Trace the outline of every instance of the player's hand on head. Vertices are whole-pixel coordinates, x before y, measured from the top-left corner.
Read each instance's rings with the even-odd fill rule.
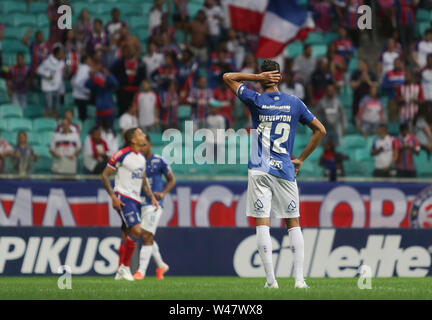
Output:
[[[303,163],[303,161],[299,159],[295,159],[293,160],[292,161],[292,162],[295,168],[295,174],[296,176],[301,167]]]
[[[276,70],[272,71],[264,72],[263,71],[260,75],[262,83],[263,82],[268,85],[269,84],[270,84],[274,85],[279,83],[281,79],[281,74]]]

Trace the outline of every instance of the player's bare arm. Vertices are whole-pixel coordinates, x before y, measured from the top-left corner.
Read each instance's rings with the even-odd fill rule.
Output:
[[[240,73],[225,73],[223,76],[223,80],[234,94],[237,95],[238,88],[242,83],[244,81],[252,81],[263,82],[267,86],[276,85],[281,81],[281,76],[278,71],[274,70],[275,71],[263,72],[258,74]]]
[[[116,172],[116,171],[108,166],[107,165],[101,175],[101,180],[102,184],[107,192],[110,196],[112,200],[112,204],[114,208],[115,209],[119,211],[121,210],[121,206],[124,206],[124,204],[115,194],[112,188],[111,183],[109,177]]]
[[[152,204],[154,206],[157,208],[159,206],[158,202],[155,197],[152,191],[149,181],[145,172],[144,170],[143,175],[142,184],[142,188],[146,195],[150,198],[151,198]]]
[[[176,179],[172,171],[168,173],[164,175],[166,176],[165,177],[167,182],[164,188],[161,192],[155,192],[154,194],[157,200],[160,200],[174,188],[176,184]]]
[[[316,148],[320,143],[323,138],[326,134],[326,129],[319,120],[316,118],[307,125],[313,130],[313,133],[308,144],[303,151],[297,158],[291,161],[295,167],[296,176],[303,163],[307,158]]]

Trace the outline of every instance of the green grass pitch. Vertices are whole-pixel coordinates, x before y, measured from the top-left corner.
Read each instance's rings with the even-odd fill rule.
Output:
[[[318,299],[328,299],[332,300],[349,299],[432,299],[432,277],[422,278],[378,278],[372,279],[372,290],[360,290],[357,286],[358,278],[311,278],[306,280],[311,288],[306,290],[293,288],[295,281],[291,278],[278,278],[279,289],[264,289],[265,278],[211,277],[172,277],[166,276],[164,280],[156,280],[153,276],[140,281],[129,282],[125,281],[116,281],[111,277],[84,277],[76,276],[72,278],[72,290],[60,290],[57,285],[57,277],[43,277],[0,277],[0,300],[11,299],[81,299],[107,299],[118,300],[123,299],[158,300],[257,300]]]

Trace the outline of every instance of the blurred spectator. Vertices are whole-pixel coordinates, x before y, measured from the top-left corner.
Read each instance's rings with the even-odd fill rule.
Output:
[[[329,84],[334,84],[333,79],[332,73],[330,72],[328,62],[326,58],[321,58],[318,62],[317,69],[312,73],[311,80],[308,86],[308,93],[311,98],[312,96],[312,104],[317,104],[326,93],[326,89]]]
[[[150,80],[152,73],[164,63],[164,55],[158,52],[157,51],[157,46],[155,42],[151,41],[148,44],[148,48],[147,53],[142,59],[146,69],[146,78]]]
[[[389,39],[387,43],[387,46],[385,51],[381,54],[379,63],[378,64],[378,71],[381,76],[381,80],[389,71],[393,70],[394,66],[394,61],[398,58],[400,57],[400,53],[396,50],[396,44],[394,39]]]
[[[137,108],[137,104],[133,103],[129,108],[127,112],[126,112],[120,117],[119,122],[119,126],[121,130],[121,135],[123,139],[124,133],[124,132],[131,128],[135,128],[138,127],[138,120],[137,115],[138,113]]]
[[[93,22],[93,26],[91,31],[87,39],[86,50],[89,55],[93,55],[97,52],[103,56],[108,50],[109,42],[109,38],[107,34],[104,30],[102,20],[96,18]]]
[[[338,88],[339,88],[343,87],[345,79],[344,78],[344,74],[347,70],[347,64],[343,57],[339,54],[337,53],[336,46],[335,42],[328,44],[327,55],[327,59],[329,63],[329,67],[333,77],[334,81]]]
[[[324,175],[329,178],[329,181],[336,181],[338,177],[342,177],[345,176],[343,162],[344,161],[349,159],[349,157],[335,150],[335,146],[331,140],[329,140],[324,143],[323,148],[323,152],[321,156],[318,164],[324,168]]]
[[[401,43],[404,50],[408,49],[411,42],[414,37],[415,13],[415,8],[417,7],[419,0],[395,0],[393,5],[394,7],[393,21],[393,25],[397,27],[398,32]]]
[[[71,131],[80,135],[81,131],[81,129],[79,125],[78,124],[73,122],[74,118],[73,110],[71,109],[66,109],[64,115],[64,119],[67,119],[69,122],[69,127]],[[58,124],[55,130],[55,132],[63,132],[64,128],[64,127],[62,123]]]
[[[111,10],[111,14],[112,20],[106,24],[105,29],[105,30],[108,35],[108,37],[112,37],[117,40],[118,40],[119,36],[119,31],[122,27],[127,26],[126,22],[120,20],[120,11],[118,8],[114,8]]]
[[[4,173],[5,168],[6,158],[12,155],[13,153],[13,149],[8,142],[0,137],[0,173]]]
[[[83,154],[84,166],[86,173],[95,174],[100,174],[105,169],[108,158],[108,147],[107,143],[101,136],[101,131],[98,127],[94,127],[86,138],[84,142]]]
[[[95,103],[96,107],[96,115],[98,124],[102,122],[104,118],[108,119],[112,127],[115,114],[115,103],[113,97],[114,90],[120,85],[117,79],[114,75],[110,73],[108,69],[104,68],[102,64],[98,61],[95,61],[95,64],[91,67],[89,79],[85,83],[85,87],[90,90],[94,98]]]
[[[333,13],[333,9],[331,1],[325,0],[324,1],[320,0],[311,0],[310,3],[311,8],[316,27],[317,30],[323,32],[331,32],[331,22]]]
[[[417,177],[415,163],[413,159],[413,154],[419,154],[420,148],[417,140],[415,136],[409,133],[409,128],[407,124],[400,124],[400,134],[398,137],[394,138],[394,142],[393,146],[394,150],[393,162],[396,162],[397,170],[397,177]]]
[[[149,35],[153,34],[154,30],[161,25],[162,21],[163,9],[163,1],[161,0],[154,0],[154,2],[153,6],[150,11],[149,20]]]
[[[353,41],[347,35],[347,30],[343,27],[342,26],[338,28],[338,32],[339,38],[334,41],[336,53],[343,57],[348,65],[349,61],[354,54],[355,53],[355,49],[353,43]]]
[[[245,48],[237,37],[237,32],[232,28],[228,30],[227,49],[230,52],[234,55],[236,70],[241,66],[242,66],[246,55]]]
[[[29,66],[25,65],[24,60],[24,53],[20,52],[16,54],[16,65],[11,67],[6,78],[7,78],[7,85],[9,90],[11,94],[11,100],[13,104],[23,107],[27,106],[27,94],[29,82],[29,76],[31,71]]]
[[[160,94],[160,120],[163,131],[169,128],[178,128],[177,121],[177,114],[179,102],[179,98],[177,85],[175,80],[171,80],[165,84],[163,89]]]
[[[416,137],[421,148],[427,152],[429,159],[432,152],[432,130],[431,126],[432,122],[432,114],[431,109],[426,107],[421,107],[419,111],[414,119],[413,124],[413,130]]]
[[[432,106],[432,54],[427,55],[427,63],[425,67],[421,72],[421,82],[424,98],[426,102],[426,105],[430,107]]]
[[[364,60],[359,60],[358,66],[358,70],[352,73],[351,80],[350,84],[353,91],[353,96],[352,113],[354,121],[358,112],[360,102],[365,96],[369,94],[371,86],[378,86],[377,78],[376,74],[368,69],[368,66]]]
[[[221,30],[221,26],[224,20],[224,13],[221,7],[213,0],[205,0],[203,10],[207,17],[209,28],[209,33],[210,37],[208,38],[209,42],[209,52],[215,51],[217,49],[217,45],[219,41]]]
[[[399,121],[402,123],[408,123],[411,128],[413,120],[419,109],[419,105],[423,100],[423,91],[419,83],[414,83],[413,75],[409,72],[405,72],[405,83],[398,87],[397,94],[397,98],[399,106]]]
[[[417,47],[415,51],[413,51],[413,59],[415,62],[418,68],[421,69],[425,67],[427,63],[427,56],[432,53],[432,28],[427,30],[426,31],[424,37],[417,45]]]
[[[65,62],[67,67],[68,76],[72,76],[76,73],[80,59],[81,55],[85,48],[85,44],[82,42],[77,40],[75,33],[73,29],[68,29],[63,33],[62,44],[65,51]]]
[[[225,41],[221,41],[219,44],[219,48],[218,51],[211,52],[209,60],[208,75],[209,87],[213,89],[217,87],[221,80],[223,73],[235,70],[234,62],[235,63],[233,54],[227,50]]]
[[[160,103],[159,98],[156,92],[152,90],[150,84],[147,80],[143,80],[141,84],[141,90],[135,96],[134,100],[134,104],[137,105],[138,117],[138,123],[140,128],[145,132],[154,132],[156,129],[160,119],[159,115],[160,109],[159,111]]]
[[[194,19],[187,27],[186,32],[190,35],[189,46],[194,55],[198,59],[199,63],[204,65],[207,61],[207,57],[208,53],[207,48],[207,39],[210,34],[209,25],[208,26],[206,15],[203,10],[199,10]]]
[[[139,85],[146,77],[146,70],[144,65],[138,57],[136,50],[132,44],[125,44],[122,48],[122,58],[116,60],[111,68],[112,75],[118,80],[117,98],[118,110],[118,115],[122,115],[128,108],[132,102],[135,95],[139,89]]]
[[[169,35],[168,32],[163,32],[160,36],[154,37],[152,38],[154,39],[158,39],[159,47],[158,51],[164,55],[170,54],[171,55],[177,59],[177,58],[181,56],[181,49],[172,39]]]
[[[64,118],[61,123],[63,128],[60,132],[56,132],[54,135],[50,145],[50,152],[54,158],[53,161],[52,171],[56,174],[77,174],[77,157],[81,150],[81,144],[80,137],[78,133],[72,131],[70,127],[70,120]]]
[[[153,73],[152,77],[151,78],[156,85],[156,86],[160,88],[166,83],[172,80],[175,80],[177,76],[178,72],[175,61],[175,56],[172,54],[166,54],[164,58],[164,64],[156,69]]]
[[[360,17],[358,10],[359,7],[364,4],[364,0],[336,0],[334,1],[336,12],[339,16],[339,20],[342,21],[343,25],[346,29],[356,48],[359,46],[359,41],[360,31],[357,23]]]
[[[217,100],[213,100],[209,101],[208,114],[206,118],[206,123],[205,127],[213,133],[210,135],[206,135],[206,139],[205,143],[210,146],[210,148],[214,147],[214,154],[217,155],[220,148],[224,148],[225,144],[225,141],[221,141],[217,140],[217,130],[226,130],[226,120],[220,113],[219,109],[221,105]]]
[[[22,43],[28,47],[31,59],[31,69],[32,73],[36,73],[37,68],[49,55],[51,51],[51,46],[50,42],[44,41],[44,37],[42,31],[36,31],[34,40],[30,42],[29,38],[32,33],[32,28],[29,28],[25,34],[22,39]]]
[[[92,58],[86,55],[81,57],[81,62],[78,66],[76,74],[72,77],[71,81],[72,89],[72,96],[78,108],[79,118],[81,121],[85,121],[87,118],[87,107],[90,102],[91,96],[90,97],[91,91],[84,85],[90,76],[90,72],[92,64]]]
[[[107,154],[108,158],[111,158],[113,154],[119,150],[118,141],[118,139],[112,127],[112,124],[108,118],[103,118],[101,122],[100,122],[98,126],[100,130],[102,139],[106,142],[108,147],[108,151]]]
[[[373,176],[376,177],[390,177],[390,173],[393,162],[393,139],[387,132],[387,124],[380,124],[377,128],[376,132],[378,136],[374,140],[370,154],[372,156],[375,158],[375,162]]]
[[[398,113],[398,109],[396,100],[397,96],[398,88],[405,83],[405,72],[404,65],[401,59],[398,58],[394,60],[394,66],[393,70],[387,72],[383,80],[382,85],[382,90],[383,94],[389,98],[388,103],[388,112],[389,120],[393,122],[397,120]]]
[[[315,113],[320,120],[321,120],[327,131],[327,136],[326,134],[325,141],[330,140],[335,147],[337,147],[340,145],[342,136],[346,131],[346,123],[343,106],[336,94],[336,89],[334,85],[328,85],[327,87],[325,96],[320,100],[315,109]]]
[[[294,75],[294,73],[290,72],[285,74],[284,78],[284,82],[280,85],[280,91],[284,93],[290,94],[295,96],[302,100],[305,98],[305,91],[304,87],[300,82],[295,80]]]
[[[199,128],[204,128],[205,124],[208,113],[208,109],[209,103],[213,98],[213,93],[211,89],[207,85],[207,81],[206,77],[200,77],[198,81],[198,86],[192,88],[187,99],[188,103],[192,104],[192,120],[195,121],[195,125]]]
[[[317,59],[311,55],[313,50],[312,45],[306,44],[303,49],[303,54],[295,58],[293,67],[293,71],[299,74],[302,80],[304,85],[308,85],[311,79],[311,77],[316,68],[317,63]]]
[[[42,77],[41,83],[41,87],[45,97],[45,117],[51,117],[57,119],[58,115],[58,109],[60,102],[60,95],[63,91],[64,85],[63,75],[64,77],[65,61],[64,63],[65,54],[64,50],[60,44],[54,46],[53,51],[39,66],[37,69],[37,74]]]
[[[173,20],[175,24],[176,27],[182,30],[185,30],[187,23],[189,20],[188,0],[174,0],[174,7]]]
[[[133,50],[135,56],[137,57],[141,56],[142,50],[141,44],[138,38],[134,35],[130,34],[130,32],[128,26],[124,26],[119,29],[118,34],[118,38],[116,46],[121,49],[116,52],[116,56],[118,59],[127,56],[129,56],[129,53],[123,53],[124,48],[127,46]]]
[[[32,147],[28,144],[27,139],[27,133],[24,131],[19,131],[17,138],[17,144],[13,151],[12,157],[14,165],[14,170],[17,174],[22,175],[27,175],[31,169],[31,166],[33,162],[37,161],[38,155],[34,151]]]
[[[52,4],[50,4],[47,8],[47,14],[50,25],[49,42],[52,44],[63,41],[62,40],[63,34],[65,30],[58,27],[58,19],[62,14],[58,13],[58,9],[62,4],[63,6],[62,0],[53,0]]]
[[[193,56],[192,51],[187,48],[182,51],[182,57],[178,65],[178,69],[177,80],[180,91],[180,99],[183,103],[186,99],[192,86],[193,79],[198,69],[199,65]]]
[[[93,22],[90,16],[88,9],[83,8],[85,9],[82,9],[78,18],[76,22],[72,28],[76,31],[77,35],[81,40],[86,42],[91,36],[91,35],[93,31]]]
[[[218,87],[214,89],[213,93],[213,97],[220,102],[220,106],[219,110],[221,115],[228,121],[230,127],[233,127],[233,111],[235,114],[236,101],[236,97],[227,86],[225,82],[221,81]]]
[[[164,12],[162,16],[161,24],[153,30],[152,34],[153,38],[161,36],[162,34],[166,34],[168,37],[170,42],[175,42],[176,30],[177,29],[172,26],[170,26],[169,20],[169,16],[168,12]],[[182,42],[181,40],[180,43],[184,44],[184,38]]]
[[[382,102],[377,96],[377,87],[371,85],[369,95],[364,97],[360,102],[359,112],[358,112],[356,120],[357,127],[365,137],[366,136],[375,134],[377,128],[379,124],[386,121],[385,109],[382,104]]]

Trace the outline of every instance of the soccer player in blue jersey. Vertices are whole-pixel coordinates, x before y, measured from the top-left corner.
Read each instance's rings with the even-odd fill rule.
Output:
[[[169,269],[168,265],[162,260],[158,245],[154,239],[159,220],[163,212],[163,198],[175,187],[176,180],[170,166],[162,156],[152,153],[152,144],[149,135],[146,135],[146,142],[143,146],[142,153],[146,159],[146,174],[155,197],[160,202],[156,210],[150,199],[143,191],[141,195],[143,205],[141,211],[141,228],[143,229],[142,238],[142,246],[140,251],[139,264],[138,269],[134,275],[134,279],[139,280],[144,279],[151,256],[156,264],[156,278],[160,280]],[[165,176],[166,183],[163,178]]]
[[[299,199],[296,176],[303,163],[318,145],[326,133],[324,126],[314,116],[300,99],[292,95],[279,92],[278,85],[281,81],[280,68],[279,64],[271,60],[264,60],[261,66],[262,73],[258,74],[234,73],[225,73],[223,79],[232,91],[250,110],[252,119],[253,137],[253,143],[248,166],[248,185],[246,215],[255,218],[258,250],[263,263],[266,274],[266,280],[265,288],[278,288],[278,284],[275,278],[272,257],[272,244],[269,230],[271,217],[285,219],[294,259],[295,288],[308,288],[303,276],[304,250],[304,242],[299,222]],[[313,132],[310,141],[301,154],[295,159],[291,160],[297,123],[309,126]],[[263,90],[261,94],[247,88],[241,81],[256,81],[261,83]]]

